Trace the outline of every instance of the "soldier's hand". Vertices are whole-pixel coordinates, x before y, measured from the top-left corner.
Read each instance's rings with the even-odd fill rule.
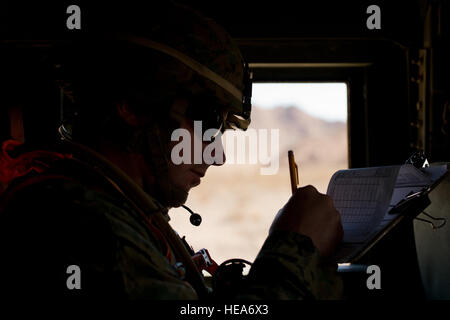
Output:
[[[320,193],[312,186],[307,186],[298,189],[282,209],[278,213],[270,229],[270,233],[274,230],[287,230],[296,232],[310,237],[321,255],[324,257],[330,256],[334,251],[342,239],[343,232],[340,215],[333,205],[333,200],[328,196]]]

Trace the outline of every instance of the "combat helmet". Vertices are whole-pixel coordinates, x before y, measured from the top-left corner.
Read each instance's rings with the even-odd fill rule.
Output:
[[[158,116],[167,112],[174,119],[185,116],[204,121],[207,127],[225,129],[237,129],[246,130],[250,123],[251,105],[251,73],[236,44],[227,32],[212,20],[188,7],[170,2],[158,4],[153,10],[142,12],[138,10],[116,12],[121,10],[110,5],[108,10],[117,10],[111,14],[102,12],[102,16],[122,16],[107,33],[101,19],[93,21],[89,24],[88,36],[74,46],[78,59],[84,63],[73,66],[69,74],[90,74],[90,78],[79,81],[60,81],[63,90],[72,102],[77,99],[77,83],[100,92],[106,92],[107,88],[115,93],[126,90],[127,100],[135,100],[138,108],[149,109]],[[173,98],[184,96],[192,103],[188,106],[167,110],[158,110],[172,107]],[[75,108],[68,108],[71,114],[68,118],[74,118],[73,114],[83,114]],[[148,113],[148,110],[136,112]],[[98,101],[96,108],[102,103]],[[83,100],[80,105],[86,104]]]

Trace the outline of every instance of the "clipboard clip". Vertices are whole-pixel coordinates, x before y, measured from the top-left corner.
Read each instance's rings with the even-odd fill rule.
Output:
[[[430,188],[423,188],[421,191],[413,193],[408,194],[405,199],[403,199],[399,202],[392,208],[390,210],[387,214],[400,214],[405,213],[411,217],[415,217],[425,210],[431,203],[430,198],[429,200],[428,193],[430,192]]]
[[[414,219],[430,224],[433,230],[439,229],[443,227],[446,223],[447,219],[443,217],[435,217],[429,214],[424,211],[428,206],[431,202],[428,196],[429,188],[422,189],[422,191],[410,194],[405,199],[401,201],[389,211],[389,214],[397,214],[406,212],[409,215],[414,217]],[[431,220],[417,217],[421,214],[423,214]],[[435,223],[439,221],[439,225]]]
[[[446,224],[447,220],[448,219],[441,217],[442,218],[438,218],[434,217],[424,211],[421,213],[427,216],[427,217],[431,219],[429,220],[417,217],[414,219],[430,224],[433,230],[439,229],[443,227]],[[441,221],[439,225],[435,225],[432,220],[436,221]]]

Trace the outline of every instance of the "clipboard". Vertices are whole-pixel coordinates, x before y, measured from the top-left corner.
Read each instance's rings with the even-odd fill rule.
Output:
[[[377,243],[403,221],[408,220],[413,220],[427,208],[431,203],[429,197],[429,193],[445,179],[450,175],[449,169],[447,164],[447,171],[435,181],[429,187],[425,188],[420,191],[407,196],[406,198],[398,202],[387,214],[397,214],[397,217],[381,230],[358,251],[347,261],[344,263],[355,263],[365,255]]]

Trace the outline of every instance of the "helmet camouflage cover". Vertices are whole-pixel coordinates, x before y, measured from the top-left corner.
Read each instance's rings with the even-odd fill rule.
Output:
[[[85,114],[86,118],[102,120],[101,116],[90,116],[94,109],[99,110],[107,93],[122,94],[138,108],[137,113],[158,115],[167,113],[177,120],[182,116],[190,116],[196,120],[202,120],[225,129],[239,129],[246,130],[250,123],[251,103],[251,74],[236,44],[228,33],[213,21],[190,8],[170,2],[155,4],[152,11],[140,10],[138,6],[124,8],[111,4],[100,9],[95,7],[90,11],[90,18],[86,34],[74,40],[68,55],[63,57],[69,57],[68,63],[62,62],[63,68],[56,71],[61,73],[59,84],[66,97],[63,116],[69,129],[72,122],[76,123],[77,114]],[[189,105],[175,110],[173,102],[180,98],[187,98]],[[105,28],[106,19],[112,16],[121,16],[110,28]]]
[[[220,107],[218,111],[226,112],[228,116],[223,124],[225,129],[229,128],[246,130],[250,122],[251,102],[251,74],[237,46],[227,32],[212,20],[204,17],[193,10],[179,5],[166,7],[166,14],[160,14],[156,17],[152,17],[152,28],[146,29],[149,34],[137,35],[123,34],[117,36],[122,40],[161,52],[173,59],[171,64],[165,66],[164,73],[173,75],[172,80],[182,86],[194,96],[209,96],[214,98],[208,102]],[[213,105],[200,106],[196,113],[206,114],[216,112]],[[175,113],[185,114],[185,110],[175,110]],[[171,94],[177,95],[178,91]]]

